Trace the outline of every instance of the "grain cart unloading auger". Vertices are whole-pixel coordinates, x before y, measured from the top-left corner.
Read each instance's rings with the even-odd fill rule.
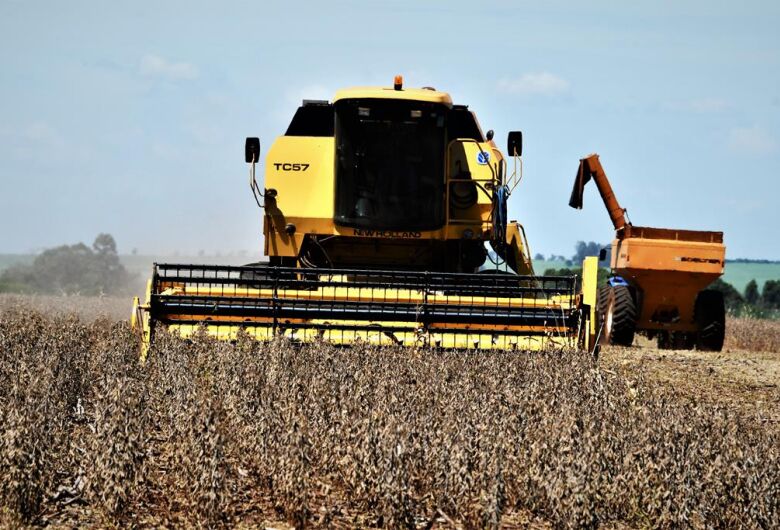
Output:
[[[583,188],[590,179],[594,180],[615,228],[615,237],[611,249],[611,275],[607,285],[598,290],[598,324],[601,342],[628,346],[633,343],[635,332],[641,332],[651,338],[657,338],[659,348],[722,350],[725,328],[725,311],[722,293],[705,288],[724,273],[725,249],[722,232],[697,231],[634,226],[626,220],[625,211],[618,202],[597,154],[581,159],[569,205],[574,208],[582,208]]]
[[[240,330],[261,341],[281,335],[300,341],[327,340],[341,345],[361,341],[376,344],[431,345],[445,348],[504,349],[593,346],[597,260],[586,260],[581,291],[577,291],[575,277],[534,276],[523,226],[507,219],[507,200],[521,177],[522,134],[509,133],[508,150],[513,156],[513,171],[493,141],[492,130],[484,135],[473,114],[465,105],[453,105],[449,94],[431,89],[404,89],[399,75],[392,87],[354,88],[337,92],[333,101],[303,101],[284,135],[275,140],[265,159],[265,181],[262,190],[253,177],[261,148],[257,138],[247,138],[245,160],[251,164],[250,184],[258,204],[265,209],[263,231],[267,263],[243,267],[170,264],[155,264],[145,303],[136,302],[132,322],[143,338],[143,356],[161,326],[187,337],[204,325],[206,332],[221,339],[234,340]],[[504,271],[483,267],[496,256],[506,266]]]

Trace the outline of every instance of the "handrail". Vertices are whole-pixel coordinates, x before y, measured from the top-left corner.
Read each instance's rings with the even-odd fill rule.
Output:
[[[523,178],[523,162],[521,157],[516,155],[512,157],[514,161],[514,166],[512,174],[507,178],[506,184],[511,194]],[[519,177],[518,174],[518,162],[519,164]]]

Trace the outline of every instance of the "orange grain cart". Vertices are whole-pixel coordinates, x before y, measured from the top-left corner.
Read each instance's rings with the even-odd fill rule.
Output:
[[[595,182],[615,228],[615,238],[612,243],[611,274],[607,284],[599,290],[597,314],[602,343],[631,345],[636,331],[658,340],[658,348],[697,349],[718,351],[722,349],[725,327],[725,311],[722,293],[705,288],[724,273],[725,249],[722,232],[697,231],[634,226],[626,220],[624,209],[619,205],[597,154],[581,159],[569,206],[581,209],[584,185],[592,178]]]

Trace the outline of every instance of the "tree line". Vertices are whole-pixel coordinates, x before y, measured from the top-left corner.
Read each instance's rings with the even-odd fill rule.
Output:
[[[744,291],[741,293],[734,287],[720,278],[708,287],[723,293],[727,310],[734,315],[739,315],[759,317],[771,317],[776,318],[780,316],[780,280],[766,280],[760,291],[756,280],[752,279],[745,287]]]
[[[603,263],[609,264],[611,256],[611,243],[602,244],[592,241],[587,242],[583,241],[578,241],[575,245],[575,253],[569,258],[562,255],[551,254],[546,258],[542,253],[537,253],[534,257],[535,260],[561,261],[568,267],[576,267],[581,266],[583,260],[589,256],[598,256],[603,248],[606,252],[606,257]]]
[[[82,243],[60,246],[46,250],[37,256],[31,264],[15,265],[0,273],[0,292],[48,294],[77,294],[88,295],[121,294],[127,293],[133,278],[120,263],[114,238],[110,234],[100,233],[90,247]]]

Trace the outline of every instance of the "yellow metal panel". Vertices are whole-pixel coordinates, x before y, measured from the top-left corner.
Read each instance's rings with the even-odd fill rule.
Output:
[[[264,229],[267,256],[298,256],[304,236],[308,233],[323,233],[328,234],[333,232],[334,185],[334,139],[330,137],[308,137],[280,136],[273,144],[266,157],[265,178],[265,190],[274,190],[273,197],[266,191]],[[296,232],[291,236],[284,231],[287,224],[296,225]]]
[[[523,226],[514,221],[507,224],[506,235],[505,239],[510,248],[509,251],[514,253],[515,261],[518,268],[517,273],[523,275],[534,274],[532,262],[529,255],[529,251],[526,247]]]
[[[324,340],[333,344],[346,345],[363,343],[367,344],[388,346],[398,344],[408,347],[437,347],[451,349],[536,351],[548,349],[571,348],[575,347],[574,338],[570,335],[552,333],[548,335],[532,336],[513,336],[503,335],[499,332],[494,334],[465,331],[457,334],[442,334],[435,331],[423,332],[389,333],[382,331],[379,326],[376,331],[344,331],[340,330],[320,331],[312,329],[294,330],[286,330],[276,335],[268,328],[243,327],[239,324],[228,326],[205,322],[205,332],[216,339],[227,341],[235,341],[241,332],[258,341],[268,341],[280,336],[298,342],[310,343]],[[200,327],[189,324],[174,324],[168,326],[168,330],[185,338],[190,337],[197,333]]]
[[[299,217],[329,219],[333,219],[334,197],[334,137],[305,137],[281,136],[276,139],[266,157],[265,178],[265,189],[276,189],[276,197],[271,210],[275,207],[282,216],[289,217]]]
[[[147,280],[145,301],[142,305],[138,297],[134,297],[133,306],[133,313],[131,319],[131,329],[139,334],[140,340],[140,349],[139,356],[141,363],[145,362],[152,339],[151,331],[150,305],[152,289],[152,279]]]
[[[592,256],[585,258],[583,262],[582,281],[582,289],[583,303],[590,306],[590,323],[587,335],[587,349],[591,349],[596,331],[596,313],[597,291],[598,261],[597,257]]]
[[[140,305],[139,297],[135,296],[137,297],[133,297],[133,305],[130,320],[130,325],[131,329],[136,330],[139,324],[138,319],[138,309]]]
[[[725,245],[718,243],[710,243],[665,239],[629,238],[613,242],[613,249],[612,268],[617,269],[635,269],[667,271],[693,272],[719,275],[723,273],[725,258]]]
[[[362,99],[366,98],[377,99],[386,99],[409,100],[438,103],[448,106],[452,106],[452,99],[448,93],[438,91],[423,89],[408,89],[396,90],[392,87],[355,87],[337,91],[333,101],[336,102],[343,99]]]
[[[463,169],[471,172],[471,178],[476,181],[481,181],[482,186],[492,180],[498,175],[495,164],[492,147],[488,142],[477,143],[477,142],[470,141],[462,143],[462,150],[458,151],[453,151],[454,158],[453,165],[459,161]],[[481,191],[478,194],[478,204],[488,205],[492,204],[491,196]],[[490,157],[489,164],[482,164],[478,163],[478,156],[481,155],[480,149]],[[450,172],[457,172],[457,167],[452,167]]]
[[[464,223],[471,220],[475,226],[469,228],[477,233],[490,229],[489,222],[492,208],[491,187],[495,182],[495,178],[498,174],[498,165],[501,159],[497,157],[490,142],[478,142],[468,139],[458,139],[450,142],[448,147],[447,168],[447,202],[450,203],[450,194],[461,188],[468,186],[476,186],[477,202],[473,205],[465,209],[447,206],[448,215],[447,220],[449,224],[456,225],[455,229],[448,232],[445,237],[458,238],[465,228]],[[478,159],[481,147],[481,151],[488,154],[490,164],[481,164]]]
[[[266,236],[266,255],[272,256],[295,257],[299,254],[305,234],[300,232],[290,236],[284,232],[285,220],[278,222],[271,221],[277,228],[269,232]]]
[[[505,298],[493,296],[434,294],[425,295],[418,290],[401,288],[395,289],[390,285],[373,289],[367,288],[358,291],[357,296],[351,288],[324,286],[314,290],[301,290],[287,289],[281,292],[276,292],[271,289],[261,289],[239,286],[223,286],[215,287],[200,283],[184,284],[161,282],[159,288],[161,293],[169,295],[221,296],[242,297],[253,299],[311,299],[321,301],[362,301],[385,302],[416,302],[421,303],[425,300],[430,304],[479,306],[484,305],[511,307],[553,307],[557,309],[569,309],[568,297],[552,296],[541,298],[531,295],[521,298]],[[333,276],[330,281],[345,281],[347,277]],[[592,294],[595,301],[595,288]]]

